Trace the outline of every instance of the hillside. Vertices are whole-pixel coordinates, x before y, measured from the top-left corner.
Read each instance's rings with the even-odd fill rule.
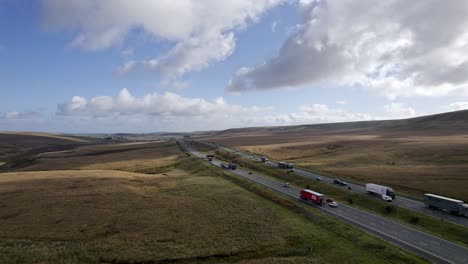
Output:
[[[71,149],[77,146],[91,144],[100,140],[98,139],[62,135],[46,133],[24,132],[0,132],[0,165],[5,162],[6,162],[11,158],[27,152],[31,152],[31,154],[49,151]]]
[[[394,187],[399,192],[404,192],[419,197],[425,192],[431,192],[468,201],[468,177],[466,173],[468,169],[468,110],[460,111],[400,120],[374,121],[275,127],[242,128],[206,133],[200,139],[238,148],[270,157],[276,160],[284,160],[320,173],[341,178],[358,183],[374,182]]]
[[[468,110],[457,111],[407,119],[393,120],[367,121],[334,123],[288,126],[256,127],[240,128],[236,128],[219,131],[210,131],[194,135],[201,138],[222,137],[266,135],[283,135],[286,133],[292,133],[316,135],[319,134],[356,134],[373,132],[400,133],[404,132],[408,134],[421,135],[460,134],[468,130]]]

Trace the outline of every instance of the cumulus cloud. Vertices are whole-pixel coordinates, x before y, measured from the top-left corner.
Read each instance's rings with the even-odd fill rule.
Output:
[[[384,106],[387,116],[391,118],[404,118],[415,117],[416,115],[416,111],[411,107],[407,106],[402,103],[394,102]]]
[[[443,107],[450,110],[451,111],[467,110],[468,108],[468,102],[455,102],[450,104],[446,107]]]
[[[246,126],[242,119],[246,116],[264,115],[273,111],[273,107],[243,106],[229,103],[221,97],[209,100],[195,97],[185,97],[172,92],[158,93],[151,93],[138,97],[131,94],[128,89],[123,88],[116,96],[98,96],[91,98],[86,98],[79,96],[74,96],[67,102],[58,105],[54,118],[54,122],[60,122],[67,125],[68,129],[72,128],[76,131],[101,132],[136,132],[187,131],[221,129]]]
[[[184,97],[174,93],[166,92],[162,94],[156,93],[151,93],[139,98],[134,96],[124,87],[116,97],[106,96],[99,96],[88,99],[79,96],[75,96],[68,102],[58,105],[57,114],[64,116],[71,116],[76,115],[96,117],[114,116],[137,115],[157,116],[166,118],[177,117],[191,117],[198,116],[209,117],[213,115],[221,116],[240,115],[250,114],[268,111],[271,109],[254,106],[248,107],[227,103],[221,96],[211,101],[200,98],[194,98]]]
[[[261,0],[257,1],[245,0],[228,1],[208,0],[201,1],[193,0],[178,1],[162,0],[158,1],[148,0],[133,1],[129,0],[102,1],[96,0],[43,0],[42,5],[45,27],[54,30],[66,29],[79,31],[69,45],[92,51],[104,49],[124,43],[127,36],[137,31],[142,32],[151,39],[166,41],[174,45],[168,52],[158,57],[140,61],[131,61],[120,67],[119,73],[125,73],[138,68],[146,68],[154,70],[169,78],[175,78],[188,72],[203,69],[213,62],[220,61],[231,55],[235,47],[236,40],[235,33],[249,24],[258,20],[265,11],[285,1],[283,0]]]
[[[422,1],[413,1],[395,0],[389,1],[367,0],[360,1],[348,0],[299,0],[300,22],[275,55],[257,66],[240,68],[228,83],[227,88],[233,91],[257,90],[309,85],[361,86],[392,99],[399,97],[430,96],[442,96],[452,94],[468,94],[468,10],[468,2],[463,0],[443,1],[432,0]]]
[[[340,122],[361,121],[372,120],[373,118],[370,114],[346,111],[341,109],[334,109],[324,104],[313,104],[311,105],[306,105],[300,106],[297,112],[273,115],[253,116],[247,117],[243,119],[247,124],[256,125],[291,125],[308,124],[327,123]]]

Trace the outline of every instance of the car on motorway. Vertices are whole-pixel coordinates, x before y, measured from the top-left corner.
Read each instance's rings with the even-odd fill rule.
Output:
[[[284,183],[283,187],[288,188],[290,187],[290,183],[286,182],[287,183]]]
[[[322,181],[322,178],[321,177],[317,177],[316,180],[318,181]]]
[[[343,186],[347,186],[348,184],[345,182],[339,179],[337,179],[335,178],[333,182],[335,184]]]
[[[393,199],[389,196],[387,195],[381,195],[381,199],[388,202],[392,202]]]
[[[326,201],[327,204],[331,207],[338,207],[338,205],[336,201],[331,198],[327,198]]]

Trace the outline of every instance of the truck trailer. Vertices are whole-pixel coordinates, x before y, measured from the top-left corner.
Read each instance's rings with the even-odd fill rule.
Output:
[[[393,189],[389,187],[384,186],[371,183],[367,183],[369,184],[366,184],[366,191],[371,194],[377,195],[381,197],[384,195],[391,197],[393,201],[395,198],[395,193]]]
[[[237,169],[237,165],[233,163],[227,163],[229,164],[221,163],[220,166],[225,169],[235,170]]]
[[[293,169],[293,165],[289,163],[283,162],[278,162],[278,167],[284,169]]]
[[[463,201],[450,198],[432,194],[425,194],[424,197],[424,204],[428,207],[432,209],[437,209],[447,211],[451,213],[451,214],[468,217],[468,204],[464,203]]]
[[[268,162],[268,158],[264,157],[261,157],[261,162],[264,163]]]
[[[323,199],[323,194],[318,193],[308,189],[305,189],[300,192],[300,198],[303,200],[305,200],[313,202],[313,203],[318,205],[322,205]]]

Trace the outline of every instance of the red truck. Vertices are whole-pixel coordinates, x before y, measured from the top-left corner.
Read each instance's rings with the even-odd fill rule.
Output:
[[[305,189],[300,192],[300,198],[303,200],[311,201],[315,204],[320,205],[322,205],[323,199],[323,195],[319,193],[313,191],[311,190]]]

